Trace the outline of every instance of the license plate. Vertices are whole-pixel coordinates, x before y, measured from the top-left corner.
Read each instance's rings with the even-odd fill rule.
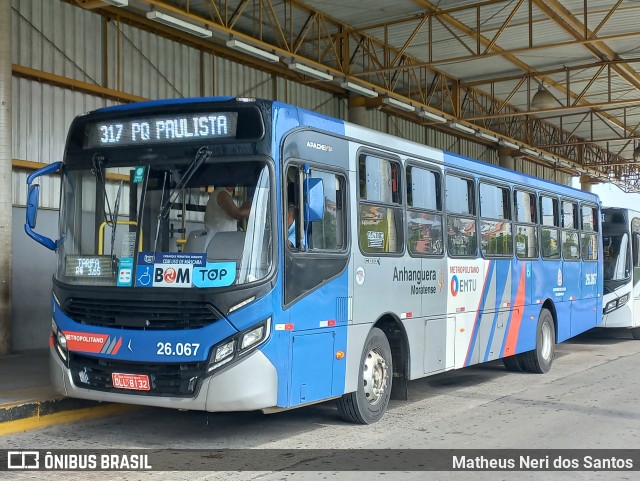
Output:
[[[116,373],[112,373],[112,381],[114,388],[123,389],[137,390],[144,391],[150,391],[150,386],[149,379],[147,375],[132,374]]]

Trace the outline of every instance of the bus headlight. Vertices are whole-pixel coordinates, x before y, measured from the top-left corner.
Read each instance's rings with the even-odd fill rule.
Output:
[[[268,339],[270,333],[271,317],[261,322],[224,340],[213,348],[207,371],[210,372],[230,362],[238,360],[240,356],[242,356],[252,351]]]
[[[57,326],[54,320],[52,318],[52,334],[56,350],[63,361],[66,362],[68,358],[68,353],[67,340],[64,334]]]
[[[617,299],[615,299],[613,300],[608,302],[605,307],[604,310],[604,314],[606,314],[616,309],[617,303],[618,302]]]
[[[263,339],[265,330],[264,325],[262,325],[245,333],[242,338],[241,349],[245,349],[249,347],[254,345],[259,342]]]
[[[234,354],[236,341],[234,339],[221,345],[216,348],[214,359],[214,363],[219,363],[224,360],[230,358]]]
[[[623,306],[628,302],[630,297],[630,293],[627,293],[619,298],[617,303],[617,307],[619,308]]]

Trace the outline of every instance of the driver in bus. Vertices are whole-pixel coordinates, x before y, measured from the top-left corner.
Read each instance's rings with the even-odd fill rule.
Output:
[[[288,232],[287,230],[288,238],[288,243],[289,247],[294,249],[298,248],[296,241],[296,227],[295,214],[296,208],[294,204],[290,203],[288,205],[287,214]],[[306,245],[304,233],[303,232],[302,239],[302,243],[303,247]]]

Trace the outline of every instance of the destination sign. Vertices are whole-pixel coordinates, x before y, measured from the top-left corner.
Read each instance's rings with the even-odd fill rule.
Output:
[[[181,115],[174,115],[156,116],[138,119],[122,120],[94,123],[87,126],[84,145],[85,149],[104,147],[139,146],[148,144],[171,143],[236,137],[238,112],[216,112]]]

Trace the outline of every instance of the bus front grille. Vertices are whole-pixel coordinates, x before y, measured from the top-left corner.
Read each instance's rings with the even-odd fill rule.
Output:
[[[114,393],[153,396],[194,397],[198,392],[202,379],[206,372],[206,362],[188,363],[144,363],[124,361],[118,361],[70,353],[69,366],[74,384],[81,388]],[[150,390],[134,390],[124,389],[113,387],[112,373],[123,373],[148,376]]]
[[[104,299],[70,298],[63,304],[62,309],[66,315],[75,321],[83,324],[107,327],[118,327],[130,329],[144,329],[151,330],[156,329],[169,330],[194,329],[207,326],[219,319],[219,315],[211,304],[205,302],[189,301],[159,301]]]

